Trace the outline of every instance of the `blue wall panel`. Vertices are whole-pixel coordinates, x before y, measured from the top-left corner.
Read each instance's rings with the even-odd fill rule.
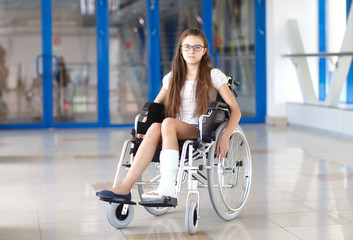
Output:
[[[96,2],[97,16],[96,20],[97,28],[97,60],[98,98],[98,125],[105,127],[109,125],[109,69],[109,23],[108,4],[108,0],[100,0]]]
[[[266,110],[266,58],[266,0],[257,0],[255,6],[255,29],[256,33],[255,42],[255,58],[256,62],[255,66],[256,88],[256,119],[244,119],[243,122],[265,122]]]
[[[346,102],[349,103],[353,103],[353,64],[351,63],[350,71],[349,72],[347,78],[346,95]],[[349,11],[352,6],[352,0],[346,0],[346,15],[348,19],[348,17]]]
[[[52,125],[53,121],[52,96],[52,36],[52,17],[51,0],[42,0],[42,37],[43,71],[42,81],[43,87],[43,120],[46,126],[48,127]]]
[[[319,52],[325,52],[327,51],[326,46],[326,0],[319,0],[318,5],[319,3]],[[319,58],[319,99],[320,101],[324,101],[326,97],[326,89],[327,69],[327,60],[324,56],[323,58]]]
[[[147,14],[148,22],[147,20],[148,38],[148,50],[147,48],[148,54],[148,97],[149,101],[153,101],[158,94],[161,86],[160,67],[160,45],[159,40],[160,42],[159,19],[159,0],[147,0]]]
[[[209,51],[212,57],[213,55],[213,45],[212,20],[212,0],[203,0],[202,7],[202,12],[203,26],[203,30],[206,36],[207,40],[209,44]]]

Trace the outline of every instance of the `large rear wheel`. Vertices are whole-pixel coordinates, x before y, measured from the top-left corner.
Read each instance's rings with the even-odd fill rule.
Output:
[[[208,185],[211,201],[216,212],[221,218],[228,221],[233,219],[238,216],[246,201],[249,193],[251,184],[252,170],[250,148],[246,138],[240,126],[238,126],[232,134],[229,141],[229,152],[223,160],[217,157],[216,148],[219,139],[225,128],[227,123],[223,123],[217,128],[215,142],[210,149],[208,159],[208,166],[214,166],[208,169]]]

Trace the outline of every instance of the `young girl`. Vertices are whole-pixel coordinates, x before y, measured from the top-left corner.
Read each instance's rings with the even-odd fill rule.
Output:
[[[211,63],[207,40],[202,30],[195,28],[184,30],[179,39],[177,45],[176,52],[172,64],[172,70],[163,79],[163,86],[154,102],[165,104],[167,118],[161,123],[153,123],[148,130],[136,154],[131,167],[122,183],[111,189],[98,192],[96,196],[101,196],[114,198],[119,197],[125,198],[131,201],[131,189],[138,178],[147,167],[153,158],[158,143],[162,142],[162,150],[160,154],[160,168],[161,176],[160,183],[157,190],[143,194],[142,198],[148,200],[160,199],[163,195],[175,197],[175,181],[178,168],[179,154],[178,140],[183,140],[197,138],[197,126],[199,116],[206,113],[210,102],[215,100],[217,91],[229,106],[231,112],[227,127],[219,139],[217,147],[217,155],[221,158],[225,157],[228,150],[230,136],[236,127],[241,117],[241,113],[237,103],[227,84],[228,80],[224,73],[217,69],[211,67]]]

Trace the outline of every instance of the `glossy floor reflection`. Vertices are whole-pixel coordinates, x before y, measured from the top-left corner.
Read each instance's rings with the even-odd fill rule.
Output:
[[[0,240],[40,239],[47,240],[58,239],[62,240],[131,239],[259,239],[263,240],[304,239],[312,240],[317,239],[353,239],[353,138],[329,133],[294,127],[272,127],[261,124],[242,125],[252,150],[253,166],[253,181],[249,198],[242,212],[236,220],[225,222],[217,216],[210,203],[207,189],[201,189],[201,217],[197,234],[190,236],[185,231],[184,223],[186,190],[184,188],[178,207],[159,217],[151,216],[142,206],[136,206],[134,219],[127,228],[120,230],[113,228],[106,219],[107,204],[98,200],[95,194],[95,190],[111,186],[117,162],[123,143],[129,136],[130,129],[66,129],[44,130],[0,130]],[[133,200],[139,201],[136,189],[133,189]]]

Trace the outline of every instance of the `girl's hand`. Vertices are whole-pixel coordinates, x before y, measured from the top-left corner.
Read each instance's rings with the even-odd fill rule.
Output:
[[[229,139],[230,137],[223,133],[220,137],[217,143],[216,149],[217,151],[217,157],[219,157],[220,161],[221,162],[222,162],[224,157],[225,157],[228,152],[229,148]]]

